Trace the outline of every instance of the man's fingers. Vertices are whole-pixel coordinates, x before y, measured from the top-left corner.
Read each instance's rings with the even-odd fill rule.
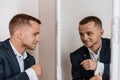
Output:
[[[82,65],[85,70],[89,70],[90,68],[90,62],[89,64],[90,60],[89,62],[90,59],[88,59],[83,61],[79,64]]]
[[[83,61],[79,64],[82,65],[85,70],[95,70],[97,65],[97,62],[96,62],[91,59],[87,59]]]
[[[89,62],[90,59],[89,59],[82,61],[80,64],[82,65]]]

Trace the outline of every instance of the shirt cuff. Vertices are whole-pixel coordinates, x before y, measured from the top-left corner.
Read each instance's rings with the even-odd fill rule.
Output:
[[[38,78],[35,72],[32,68],[29,68],[26,70],[25,71],[27,74],[30,80],[38,80]]]
[[[105,73],[104,72],[104,64],[100,62],[97,62],[97,67],[94,73],[94,75],[101,74]]]

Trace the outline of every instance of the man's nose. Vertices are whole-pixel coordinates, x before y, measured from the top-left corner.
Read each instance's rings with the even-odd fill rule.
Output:
[[[36,40],[38,42],[40,42],[40,37],[37,37]]]
[[[84,40],[88,39],[88,35],[85,34],[83,37],[83,41]]]

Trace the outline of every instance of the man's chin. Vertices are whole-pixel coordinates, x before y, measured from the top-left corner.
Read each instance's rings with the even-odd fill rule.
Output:
[[[28,48],[31,50],[35,50],[36,47],[31,47],[33,48]]]
[[[83,45],[88,48],[91,46],[89,45]]]

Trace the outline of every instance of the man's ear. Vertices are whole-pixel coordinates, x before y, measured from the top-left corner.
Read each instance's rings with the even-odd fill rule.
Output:
[[[22,31],[22,29],[19,28],[17,31],[17,37],[20,39],[22,39],[22,34],[23,36]]]
[[[102,29],[101,28],[100,34],[103,35],[104,34],[104,30]]]

